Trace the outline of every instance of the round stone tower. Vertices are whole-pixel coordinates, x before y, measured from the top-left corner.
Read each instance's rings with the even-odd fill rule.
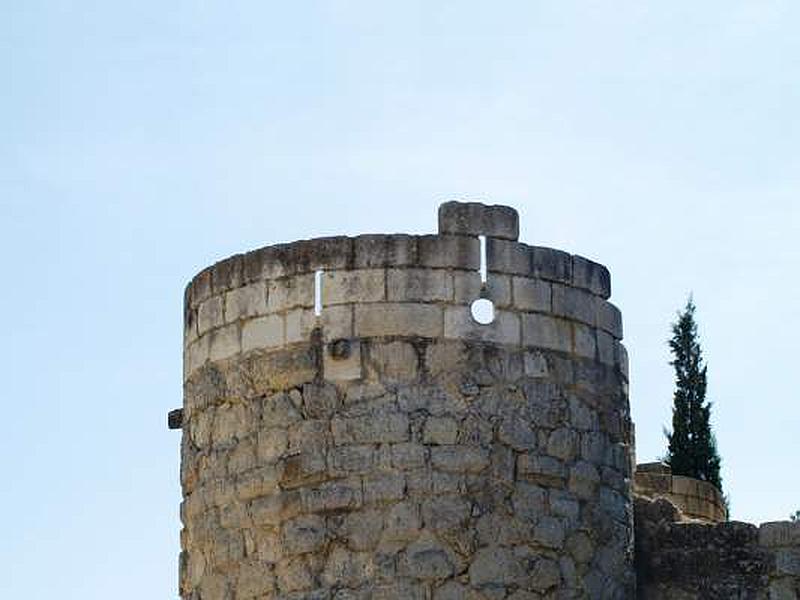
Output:
[[[316,599],[450,599],[623,598],[632,596],[631,428],[620,312],[609,302],[610,282],[607,268],[579,256],[518,242],[518,213],[508,207],[452,202],[440,206],[438,235],[371,235],[323,238],[268,247],[226,259],[196,275],[185,295],[184,408],[172,421],[183,429],[181,474],[183,492],[180,596],[192,600]],[[476,319],[471,309],[479,298],[485,312]]]

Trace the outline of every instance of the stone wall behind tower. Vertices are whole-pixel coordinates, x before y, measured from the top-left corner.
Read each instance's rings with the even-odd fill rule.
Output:
[[[631,430],[627,394],[627,371],[619,311],[611,303],[608,270],[580,256],[517,243],[518,223],[514,209],[448,202],[439,209],[439,235],[374,235],[317,239],[270,247],[227,259],[198,274],[187,288],[185,301],[184,400],[181,479],[184,494],[180,594],[191,600],[418,598],[448,599],[619,598],[632,596]],[[491,298],[497,313],[493,323],[481,326],[472,319],[469,304],[480,296]],[[481,285],[479,235],[487,235],[488,283]],[[322,315],[314,312],[314,271],[322,270]]]

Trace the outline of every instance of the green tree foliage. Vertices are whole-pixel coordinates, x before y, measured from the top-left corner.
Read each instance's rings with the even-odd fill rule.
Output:
[[[695,304],[690,296],[683,312],[679,312],[677,321],[672,324],[672,338],[668,341],[674,359],[669,363],[674,367],[676,381],[671,432],[666,432],[669,444],[666,460],[671,467],[673,474],[686,476],[708,481],[721,490],[720,460],[710,422],[711,403],[706,400],[707,372],[698,338],[697,324],[695,320]]]
[[[800,522],[800,510],[796,510],[790,517],[790,520],[794,522]]]

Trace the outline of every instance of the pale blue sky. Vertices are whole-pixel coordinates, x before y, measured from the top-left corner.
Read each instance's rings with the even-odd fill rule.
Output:
[[[198,269],[231,253],[281,241],[338,233],[434,231],[436,206],[452,198],[511,204],[521,211],[523,241],[579,252],[606,264],[613,274],[613,299],[623,311],[632,372],[631,398],[640,460],[651,460],[665,451],[662,426],[669,423],[672,385],[666,342],[670,322],[691,289],[696,299],[726,488],[738,520],[781,520],[800,507],[800,399],[796,379],[800,333],[800,4],[792,0],[739,2],[232,2],[23,1],[0,4],[0,267],[4,281],[0,305],[6,324],[0,356],[6,426],[0,440],[1,598],[68,600],[174,598],[177,577],[179,433],[166,430],[165,412],[181,404],[181,306],[184,284]]]

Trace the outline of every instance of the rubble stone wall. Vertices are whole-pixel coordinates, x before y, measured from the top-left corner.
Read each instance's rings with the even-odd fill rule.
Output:
[[[506,208],[448,202],[439,209],[439,235],[372,235],[318,239],[264,248],[220,262],[194,277],[185,295],[184,394],[181,480],[183,489],[180,595],[192,600],[424,598],[435,599],[629,598],[633,595],[630,419],[627,394],[627,369],[619,312],[609,301],[610,283],[607,269],[582,257],[519,243],[516,211]],[[481,326],[471,317],[470,304],[481,296],[493,300],[495,321]],[[486,235],[488,282],[481,283],[479,235]],[[315,271],[322,270],[322,314],[314,311]]]
[[[739,522],[707,523],[682,520],[675,506],[662,497],[654,500],[636,497],[636,570],[638,597],[644,600],[797,600],[800,596],[800,523],[784,522],[765,523],[760,526]]]

